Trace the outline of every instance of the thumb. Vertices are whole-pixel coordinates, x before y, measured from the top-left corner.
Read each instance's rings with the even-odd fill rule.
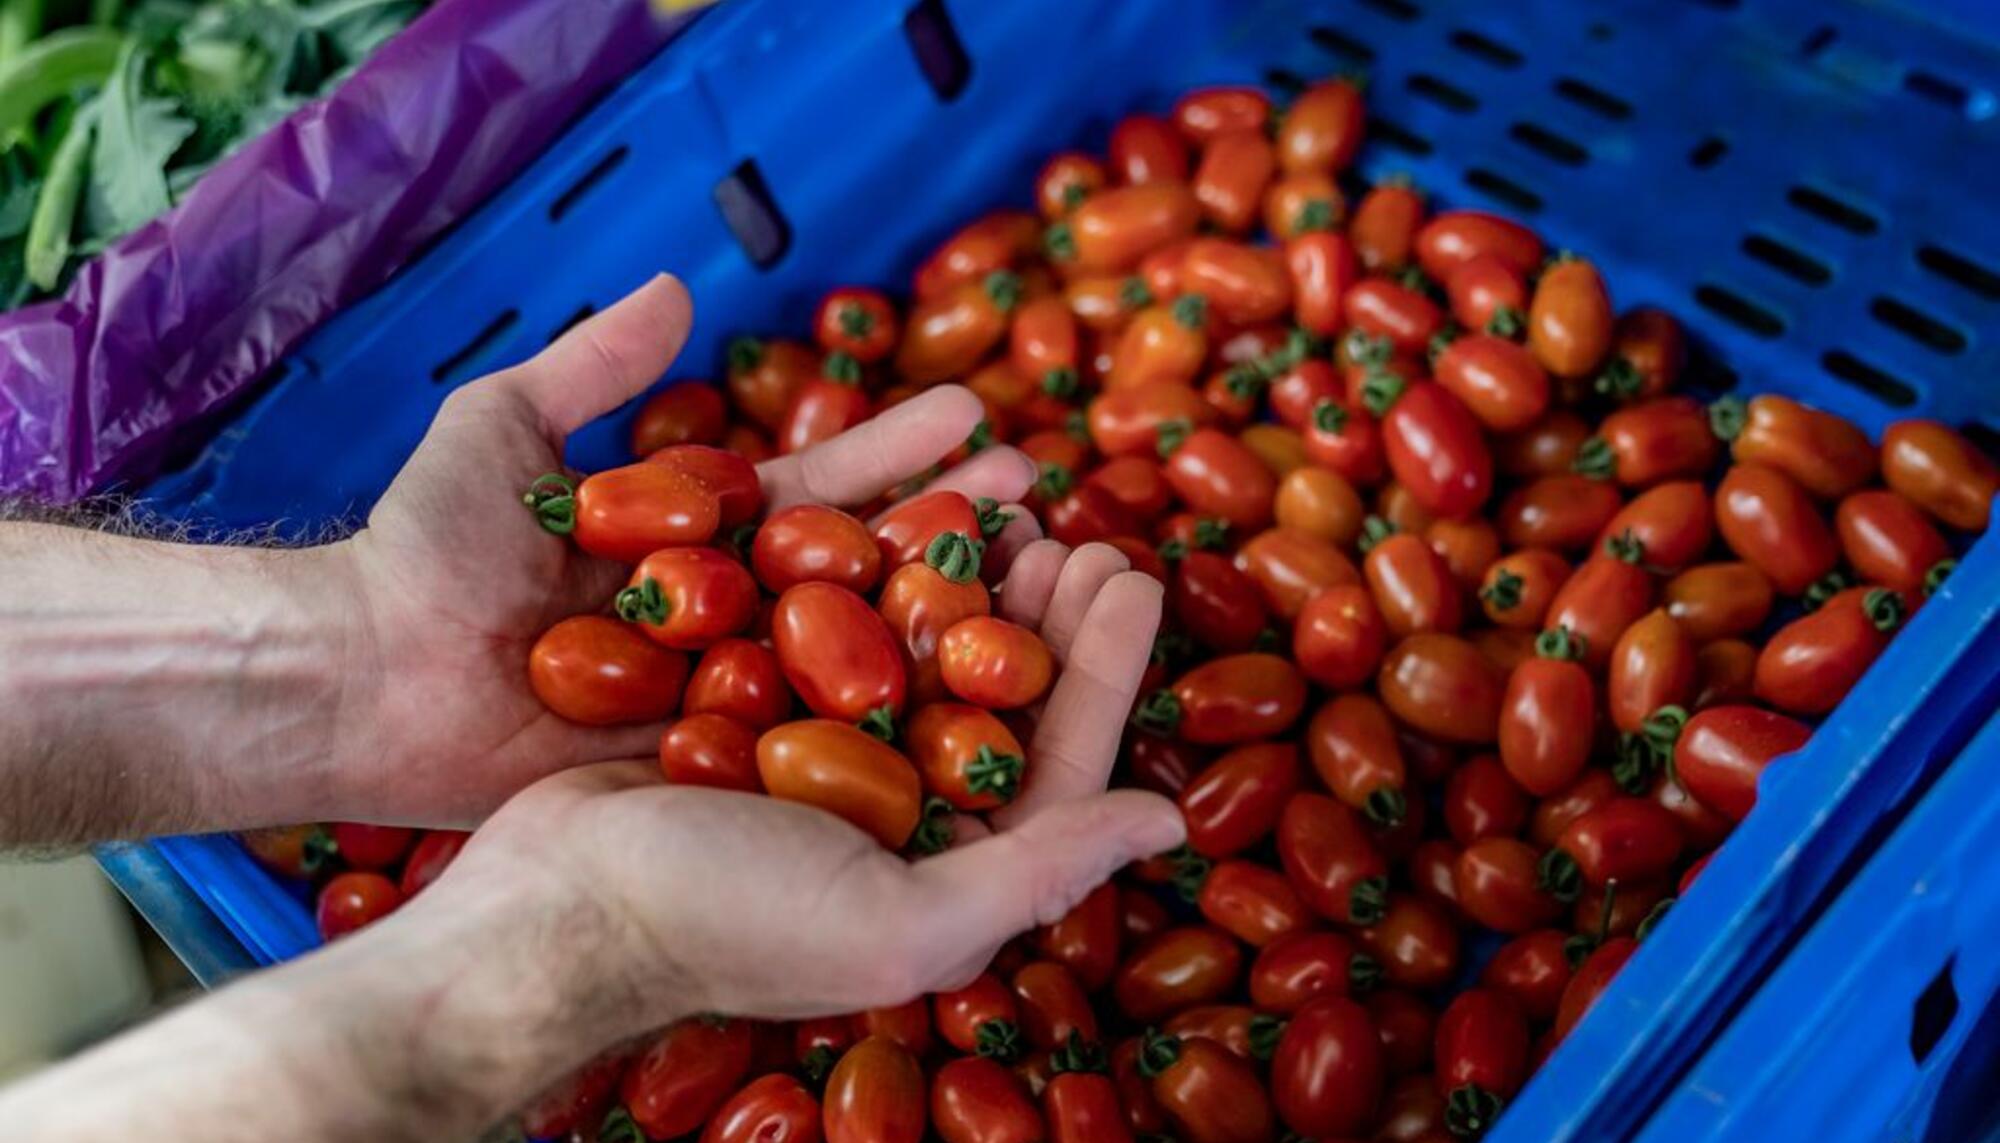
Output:
[[[1134,790],[1121,790],[1050,806],[1019,827],[929,859],[913,867],[932,938],[938,942],[930,959],[939,965],[962,960],[958,954],[991,949],[1019,933],[1059,919],[1123,865],[1179,845],[1186,833],[1179,809],[1160,795]]]
[[[657,381],[678,355],[692,326],[692,304],[684,284],[671,275],[661,273],[608,308],[571,328],[534,358],[493,378],[495,383],[515,387],[540,414],[550,432],[562,438],[636,396]]]

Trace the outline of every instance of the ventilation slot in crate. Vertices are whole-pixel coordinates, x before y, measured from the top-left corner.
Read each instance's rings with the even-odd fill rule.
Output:
[[[1873,235],[1879,228],[1879,222],[1872,214],[1858,206],[1821,189],[1802,184],[1792,187],[1787,194],[1787,202],[1798,210],[1846,231],[1859,235]]]
[[[1784,332],[1786,323],[1778,314],[1726,288],[1712,284],[1704,284],[1695,289],[1694,296],[1699,305],[1747,332],[1762,338],[1773,338]]]
[[[1379,116],[1371,115],[1366,126],[1370,140],[1414,157],[1426,157],[1432,154],[1434,149],[1429,141],[1397,123]]]
[[[1370,9],[1392,19],[1402,22],[1414,22],[1422,14],[1419,6],[1411,0],[1358,0],[1360,6]]]
[[[1265,83],[1287,97],[1293,97],[1304,91],[1308,85],[1308,81],[1296,72],[1283,68],[1270,68],[1265,71],[1264,76]]]
[[[1479,101],[1475,95],[1434,76],[1418,73],[1409,77],[1405,85],[1410,92],[1448,110],[1461,114],[1468,114],[1478,109]]]
[[[1465,172],[1464,181],[1470,187],[1501,203],[1526,213],[1538,213],[1544,205],[1541,196],[1511,179],[1484,168],[1474,167]]]
[[[970,78],[971,60],[942,0],[922,0],[907,12],[903,22],[904,33],[921,72],[939,100],[945,102],[955,99],[965,88]]]
[[[1474,30],[1460,28],[1451,34],[1449,41],[1454,48],[1467,55],[1494,66],[1509,70],[1519,68],[1525,61],[1523,54],[1515,49]]]
[[[1711,135],[1705,138],[1690,151],[1688,158],[1689,165],[1697,169],[1706,170],[1714,167],[1725,157],[1729,149],[1728,141],[1720,136]]]
[[[777,205],[755,161],[746,159],[714,187],[713,196],[725,220],[747,257],[760,269],[768,269],[783,257],[791,243],[791,228]]]
[[[600,184],[625,161],[629,153],[628,147],[620,144],[605,155],[587,171],[567,187],[549,206],[548,215],[551,222],[559,222],[582,200],[585,195]]]
[[[1516,122],[1509,129],[1509,136],[1526,147],[1563,166],[1582,167],[1587,161],[1590,153],[1584,146],[1558,133],[1534,123]]]
[[[547,337],[547,342],[552,343],[568,331],[594,315],[596,308],[593,304],[586,303],[580,307],[549,333]]]
[[[1966,348],[1967,338],[1961,331],[1893,297],[1877,296],[1870,304],[1870,315],[1879,322],[1931,350],[1948,355],[1960,354]]]
[[[1629,102],[1598,87],[1570,77],[1563,77],[1555,83],[1555,92],[1566,101],[1607,119],[1618,121],[1626,120],[1632,117],[1633,109]]]
[[[519,310],[510,308],[494,318],[459,349],[434,365],[430,372],[431,380],[436,383],[464,381],[472,370],[519,320]]]
[[[1961,253],[1931,243],[1917,249],[1917,261],[1923,268],[1955,285],[1980,297],[1990,300],[2000,300],[2000,273]]]
[[[1847,351],[1837,349],[1826,352],[1821,359],[1822,366],[1830,376],[1872,395],[1893,407],[1903,408],[1915,404],[1917,391],[1904,381],[1887,372],[1860,359]]]
[[[1324,26],[1318,26],[1310,29],[1309,36],[1318,45],[1329,52],[1346,60],[1355,65],[1368,65],[1376,60],[1376,51],[1367,44],[1335,28]]]
[[[1831,268],[1823,261],[1777,239],[1754,233],[1743,239],[1741,248],[1745,254],[1804,284],[1817,287],[1827,284],[1833,277]]]

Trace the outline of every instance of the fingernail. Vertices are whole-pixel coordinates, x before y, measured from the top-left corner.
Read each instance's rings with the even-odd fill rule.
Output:
[[[1145,855],[1157,854],[1174,848],[1186,840],[1185,821],[1178,809],[1170,805],[1162,806],[1148,815],[1132,833],[1133,844]]]

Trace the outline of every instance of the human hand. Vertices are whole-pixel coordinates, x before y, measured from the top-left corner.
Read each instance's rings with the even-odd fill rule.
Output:
[[[639,763],[585,767],[546,779],[507,803],[479,832],[443,880],[405,910],[449,909],[454,898],[508,893],[519,924],[558,931],[596,996],[613,995],[621,1026],[606,1029],[604,1043],[698,1011],[788,1019],[862,1010],[965,984],[1012,935],[1062,916],[1122,864],[1176,845],[1184,835],[1180,815],[1165,798],[1138,791],[1103,792],[1159,621],[1161,587],[1105,545],[1088,545],[1073,554],[1044,540],[1021,553],[998,593],[1001,613],[1040,630],[1063,665],[1030,740],[1028,777],[1020,798],[991,817],[992,836],[962,836],[958,848],[910,864],[836,816],[762,796],[663,784],[654,765]]]
[[[645,390],[668,368],[685,341],[692,319],[689,298],[679,282],[664,275],[571,330],[535,358],[467,385],[447,399],[425,438],[357,535],[335,548],[359,618],[346,676],[360,693],[341,704],[357,714],[336,730],[331,786],[314,812],[326,817],[419,824],[470,825],[534,780],[573,766],[651,754],[661,727],[585,728],[547,712],[527,686],[528,651],[542,631],[566,616],[601,610],[625,581],[630,569],[591,557],[540,529],[520,504],[520,493],[541,473],[561,469],[565,437]],[[982,416],[980,401],[961,388],[942,386],[824,444],[759,466],[769,507],[809,501],[853,507],[927,470],[963,442]],[[994,447],[959,466],[932,484],[1008,503],[1023,494],[1036,475],[1033,463],[1012,448]],[[1019,512],[988,551],[997,568],[1040,534],[1031,515]],[[1046,551],[1030,565],[1049,570]]]

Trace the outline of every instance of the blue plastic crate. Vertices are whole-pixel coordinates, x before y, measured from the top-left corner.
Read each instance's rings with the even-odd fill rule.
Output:
[[[1937,1143],[2000,1139],[2000,949],[2000,877],[1994,877],[1993,845],[2000,836],[2000,715],[1981,731],[1710,1048],[1638,1138],[1645,1143],[1675,1143],[1688,1139],[1762,1141],[1781,1122],[1788,1136],[1832,1143],[1884,1140]]]
[[[826,4],[810,0],[730,0],[629,80],[523,176],[393,283],[322,328],[204,453],[151,490],[179,512],[228,525],[357,516],[381,492],[452,385],[533,352],[569,323],[665,267],[689,280],[700,311],[682,374],[714,370],[729,335],[802,328],[821,289],[846,281],[900,282],[926,248],[982,208],[1024,200],[1040,159],[1059,146],[1100,146],[1114,119],[1204,82],[1267,82],[1281,89],[1334,70],[1368,71],[1374,140],[1360,164],[1365,178],[1406,170],[1439,202],[1513,212],[1602,265],[1620,306],[1651,303],[1677,312],[1698,336],[1710,383],[1793,393],[1869,427],[1918,410],[1989,435],[1999,421],[2000,237],[1989,201],[2000,167],[1993,110],[2000,55],[1964,35],[1981,27],[1980,0],[1960,0],[1921,17],[1881,3],[1738,0],[1492,6],[1467,0],[1212,0],[1138,5],[1127,0]],[[1972,550],[1947,593],[1926,607],[1706,875],[1502,1122],[1502,1139],[1608,1138],[1632,1130],[1867,844],[1964,740],[1996,688],[1955,664],[1995,654],[2000,542]],[[257,962],[311,946],[305,911],[225,839],[174,839],[159,850]],[[722,187],[747,182],[767,188],[787,244],[766,269],[754,264],[716,207]],[[577,437],[571,459],[585,470],[620,462],[627,418],[617,414]],[[945,30],[970,70],[935,52],[931,79],[911,46]]]

